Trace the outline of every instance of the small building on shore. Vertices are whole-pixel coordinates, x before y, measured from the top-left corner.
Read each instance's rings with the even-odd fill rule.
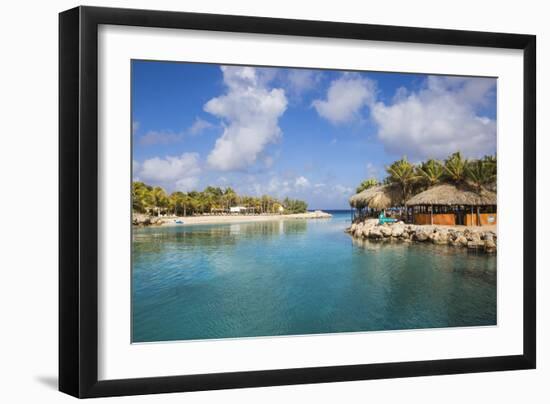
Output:
[[[254,214],[256,211],[255,207],[243,206],[231,206],[229,210],[229,213],[234,214]]]
[[[372,187],[365,190],[350,197],[349,202],[350,206],[354,208],[353,215],[353,219],[361,219],[370,216],[376,216],[381,211],[396,207],[402,206],[402,193],[398,186],[391,184],[393,185],[381,185]]]
[[[464,225],[468,226],[487,225],[497,225],[497,194],[484,188],[478,189],[467,184],[458,185],[450,184],[441,184],[432,187],[411,197],[407,202],[407,206],[412,209],[412,221],[416,224],[451,225]]]

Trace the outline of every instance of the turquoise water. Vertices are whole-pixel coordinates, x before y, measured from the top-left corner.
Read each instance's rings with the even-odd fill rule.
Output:
[[[215,225],[135,228],[133,233],[132,310],[132,340],[136,342],[285,335],[488,325],[496,325],[496,260],[494,256],[476,255],[457,248],[421,244],[356,242],[343,231],[350,223],[349,212],[333,212],[333,219],[311,220],[297,220]]]

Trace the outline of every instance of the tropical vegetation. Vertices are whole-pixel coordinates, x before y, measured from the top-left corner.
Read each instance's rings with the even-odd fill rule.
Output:
[[[387,174],[388,172],[387,182],[394,183],[398,184],[401,188],[403,197],[403,200],[407,200],[411,191],[413,184],[418,180],[418,176],[415,170],[415,166],[407,160],[406,155],[400,160],[396,161],[386,168]]]
[[[288,198],[281,200],[266,194],[259,197],[239,195],[230,187],[224,188],[208,186],[202,191],[194,191],[186,192],[176,191],[169,194],[161,187],[148,185],[143,182],[137,181],[132,183],[132,206],[133,212],[159,216],[164,215],[185,216],[216,213],[229,212],[231,207],[236,206],[244,207],[247,212],[260,214],[269,213],[303,213],[307,211],[307,202]]]
[[[363,191],[378,185],[379,184],[377,179],[375,178],[369,178],[369,179],[362,181],[358,187],[356,189],[356,193],[359,193]]]
[[[467,183],[480,190],[485,187],[495,184],[497,171],[497,157],[489,155],[479,159],[465,159],[460,152],[455,152],[442,161],[433,158],[416,164],[409,162],[406,156],[392,163],[386,167],[387,176],[383,179],[382,184],[393,184],[399,187],[404,202],[411,196],[440,183],[451,183],[457,185]],[[357,193],[380,184],[373,177],[361,182],[356,189]]]

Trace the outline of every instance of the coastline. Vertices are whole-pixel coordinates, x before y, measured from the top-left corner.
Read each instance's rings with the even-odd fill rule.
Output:
[[[133,215],[133,224],[146,226],[150,225],[163,226],[183,226],[213,224],[225,224],[249,222],[275,221],[282,220],[295,220],[300,219],[304,220],[315,219],[330,219],[332,215],[322,211],[311,212],[292,214],[278,214],[256,215],[244,215],[240,214],[230,215],[215,215],[193,216],[184,216],[154,217]],[[148,218],[151,222],[147,222]]]
[[[497,240],[496,225],[474,226],[419,225],[410,224],[406,224],[402,222],[379,224],[378,219],[368,219],[354,223],[345,230],[351,237],[358,239],[366,239],[374,241],[428,242],[440,245],[446,245],[465,248],[469,250],[481,251],[487,253],[492,254],[496,253],[497,247]]]

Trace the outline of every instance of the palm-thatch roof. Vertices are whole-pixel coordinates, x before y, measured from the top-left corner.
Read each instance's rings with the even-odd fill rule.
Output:
[[[375,186],[354,195],[349,200],[350,205],[355,208],[362,208],[366,207],[377,210],[381,210],[401,205],[402,197],[400,189],[394,185],[382,185],[378,186]]]
[[[440,184],[432,187],[414,196],[407,201],[407,206],[428,205],[455,205],[474,206],[497,205],[497,200],[496,193],[483,188],[479,191],[469,185],[463,184],[459,186],[451,184]]]
[[[496,193],[497,191],[497,185],[496,181],[491,183],[490,183],[484,186],[488,190]]]

